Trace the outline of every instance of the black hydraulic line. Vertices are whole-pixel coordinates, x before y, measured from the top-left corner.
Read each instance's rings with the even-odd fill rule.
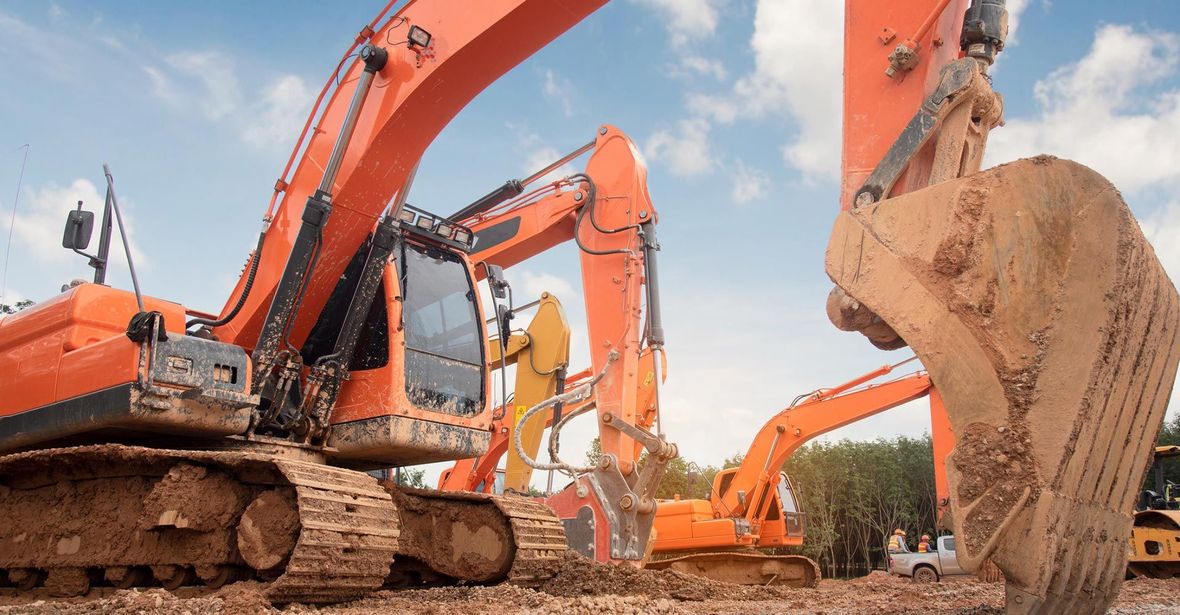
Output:
[[[585,207],[588,208],[588,213],[592,226],[599,232],[605,234],[616,234],[625,231],[639,228],[639,225],[627,225],[613,229],[605,229],[598,224],[594,216],[594,210],[597,204],[596,193],[596,186],[592,179],[587,175],[583,173],[573,175],[569,179],[572,181],[583,181],[587,182],[592,192]]]
[[[657,255],[659,249],[654,222],[649,221],[643,224],[641,228],[643,234],[644,250],[644,257],[647,323],[647,341],[649,346],[662,347],[665,342],[664,330],[662,320],[658,278]]]
[[[582,221],[589,211],[594,207],[596,199],[596,186],[593,180],[588,176],[581,174],[580,179],[586,182],[588,187],[586,201],[585,205],[577,210],[575,221],[573,236],[575,242],[579,249],[588,254],[600,256],[616,254],[630,254],[629,250],[625,249],[607,250],[603,251],[591,249],[583,243],[580,237],[580,230],[582,226]]]
[[[504,184],[450,216],[449,220],[461,221],[489,210],[506,201],[523,193],[524,185],[518,180],[509,180]]]
[[[219,327],[229,323],[236,317],[244,305],[252,289],[258,268],[265,237],[265,232],[259,234],[258,240],[242,291],[235,306],[222,318],[216,319],[194,318],[185,323],[185,330],[197,326]]]

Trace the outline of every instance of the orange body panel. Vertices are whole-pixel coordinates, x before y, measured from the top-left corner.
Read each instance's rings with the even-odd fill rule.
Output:
[[[709,501],[698,499],[683,500],[661,501],[658,506],[656,520],[657,535],[656,539],[655,552],[666,552],[754,545],[756,536],[749,534],[739,535],[735,527],[735,518],[717,518]]]
[[[466,3],[419,0],[409,2],[369,39],[389,51],[389,61],[375,78],[332,190],[333,208],[315,273],[311,277],[290,337],[298,345],[302,344],[346,266],[397,192],[402,189],[421,155],[440,131],[469,101],[493,81],[604,4],[606,0],[484,0]],[[306,199],[315,192],[350,102],[362,64],[358,59],[345,71],[301,157],[267,232],[255,286],[238,318],[215,331],[221,339],[252,350],[300,225]],[[411,25],[418,25],[434,35],[430,48],[421,54],[403,44]],[[245,275],[221,312],[228,313],[242,291]]]
[[[845,0],[843,154],[841,200],[842,208],[849,209],[852,195],[861,187],[937,83],[941,68],[960,56],[958,41],[968,0],[951,0],[938,16],[936,12],[946,0],[910,0],[903,2],[883,2],[879,0]],[[911,71],[901,71],[891,78],[885,74],[889,55],[898,44],[917,35],[922,26],[933,14],[934,20],[925,35],[915,39],[919,46],[919,62]],[[925,185],[933,158],[932,143],[916,159],[907,173],[895,185],[893,194],[908,192],[915,186]]]
[[[0,417],[136,380],[140,346],[131,342],[125,335],[127,324],[138,309],[134,294],[94,284],[83,284],[53,298],[0,320],[0,392]],[[146,310],[162,312],[168,333],[183,335],[184,308],[177,304],[144,296]]]

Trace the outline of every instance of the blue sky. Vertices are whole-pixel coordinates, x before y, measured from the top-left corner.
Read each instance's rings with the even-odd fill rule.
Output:
[[[662,270],[671,367],[664,402],[665,428],[689,458],[710,464],[745,448],[758,425],[799,393],[838,383],[909,354],[879,352],[828,324],[822,307],[830,285],[821,262],[837,203],[842,4],[836,0],[616,0],[495,83],[454,120],[427,152],[410,200],[443,214],[589,140],[597,124],[610,122],[628,132],[646,154],[651,191],[661,215]],[[0,242],[7,242],[24,143],[30,144],[2,301],[48,298],[68,279],[90,275],[82,260],[59,249],[60,221],[77,198],[99,207],[102,162],[110,162],[127,211],[145,292],[216,312],[220,308],[253,244],[269,194],[314,95],[358,29],[381,7],[379,2],[44,3],[9,0],[0,7],[0,78],[7,86],[0,106]],[[995,73],[995,85],[1006,97],[1008,126],[993,133],[989,163],[1045,152],[1082,161],[1108,176],[1123,192],[1174,277],[1180,280],[1180,19],[1171,0],[1086,1],[1009,0],[1019,26]],[[576,324],[581,318],[575,252],[564,246],[509,272],[520,297],[551,290],[564,300]],[[845,428],[834,436],[860,438],[925,431],[929,422],[920,403]],[[585,357],[584,325],[575,327],[575,357]],[[128,286],[121,264],[110,280]]]

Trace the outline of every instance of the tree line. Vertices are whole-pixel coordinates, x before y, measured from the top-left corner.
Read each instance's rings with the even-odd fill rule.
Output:
[[[791,479],[802,511],[806,514],[804,546],[793,550],[817,561],[827,577],[854,576],[885,566],[885,542],[894,529],[904,529],[913,548],[921,534],[937,535],[937,498],[935,485],[932,440],[929,433],[917,438],[901,437],[863,441],[813,442],[801,448],[788,460],[783,469]],[[713,466],[698,466],[682,457],[671,462],[656,497],[667,499],[679,494],[682,498],[706,498],[718,468]],[[1180,444],[1180,418],[1179,414],[1164,425],[1156,442],[1160,445]],[[1180,484],[1180,459],[1164,465],[1166,478]],[[721,468],[734,467],[742,462],[740,454],[725,460]],[[1147,475],[1144,488],[1152,489],[1153,476]]]

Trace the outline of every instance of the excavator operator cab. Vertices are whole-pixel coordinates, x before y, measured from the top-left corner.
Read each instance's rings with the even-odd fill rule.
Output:
[[[1180,510],[1180,484],[1167,479],[1167,471],[1170,461],[1180,459],[1180,446],[1173,445],[1156,447],[1152,464],[1149,471],[1149,476],[1153,483],[1153,489],[1146,489],[1141,492],[1136,508],[1137,512],[1148,510]]]
[[[790,537],[803,537],[805,525],[804,521],[805,515],[801,512],[795,496],[795,491],[790,479],[785,472],[780,472],[780,479],[777,489],[777,494],[781,507],[786,535]]]

